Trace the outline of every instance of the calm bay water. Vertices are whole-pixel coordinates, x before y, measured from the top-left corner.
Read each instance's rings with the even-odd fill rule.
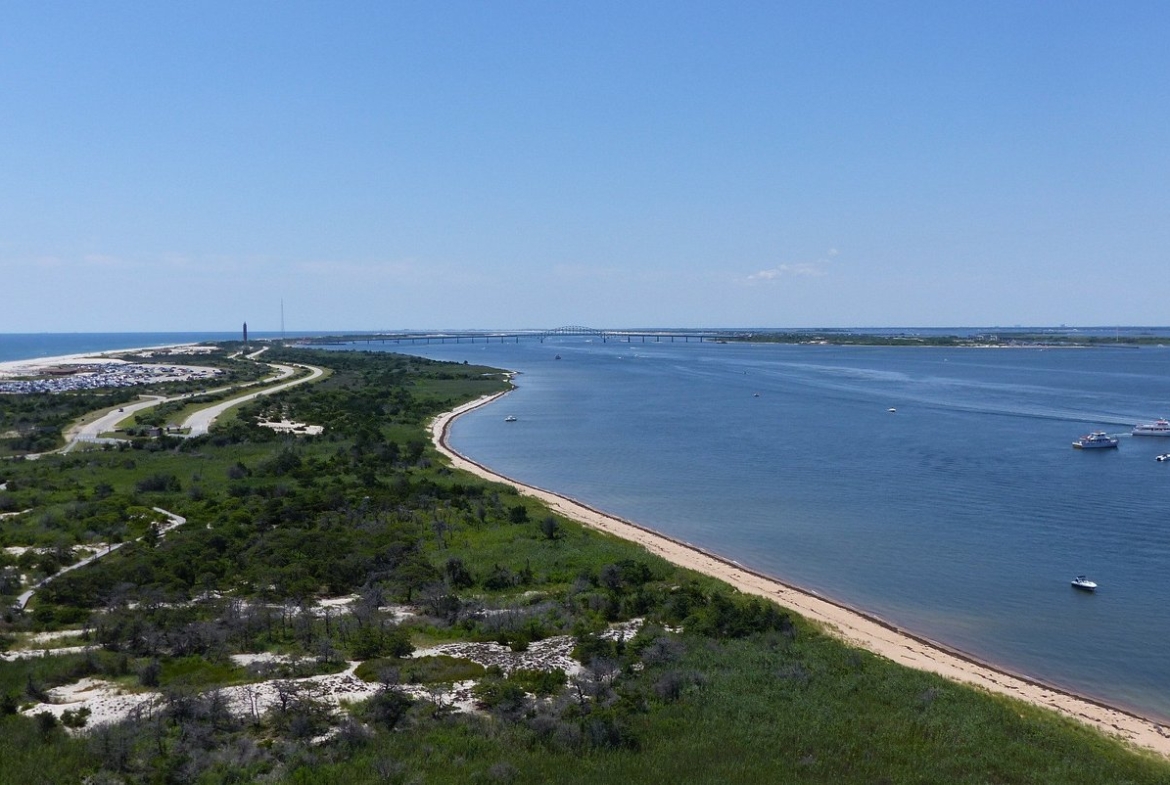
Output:
[[[1170,448],[1170,439],[1129,438],[1132,424],[1170,414],[1170,349],[959,349],[591,342],[569,338],[546,342],[394,345],[383,348],[516,370],[518,389],[499,402],[459,418],[452,440],[459,450],[511,477],[565,494],[863,610],[1008,669],[1170,721],[1170,660],[1162,646],[1170,630],[1170,465],[1153,459]],[[232,333],[0,335],[0,361],[235,337]],[[1073,451],[1071,440],[1097,428],[1124,436],[1118,451]],[[1095,596],[1074,592],[1067,582],[1084,572],[1102,584]]]
[[[1170,465],[1153,459],[1170,448],[1170,439],[1131,438],[1131,426],[1170,413],[1170,348],[963,349],[590,342],[568,338],[553,342],[404,345],[388,349],[518,370],[517,391],[456,421],[451,440],[458,450],[512,478],[562,493],[858,608],[1005,668],[1160,718],[1170,718],[1170,661],[1164,645],[1170,629]],[[1098,428],[1123,436],[1120,449],[1085,453],[1071,448],[1072,439]],[[1102,585],[1096,595],[1079,594],[1068,581],[1083,572]]]

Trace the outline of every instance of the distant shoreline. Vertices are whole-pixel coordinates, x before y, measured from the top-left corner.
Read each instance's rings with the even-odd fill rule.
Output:
[[[305,344],[330,345],[448,343],[543,339],[550,335],[587,336],[607,342],[633,344],[684,341],[715,344],[772,344],[818,346],[844,346],[999,349],[1116,348],[1165,348],[1170,345],[1170,327],[1125,328],[1114,333],[1103,328],[906,328],[811,328],[745,329],[727,328],[707,329],[671,328],[643,329],[566,327],[551,331],[527,330],[454,330],[348,333],[304,337]]]
[[[451,424],[461,415],[501,398],[507,391],[477,399],[436,417],[429,426],[433,443],[456,467],[491,481],[509,484],[525,495],[539,499],[556,512],[586,525],[635,543],[677,565],[717,578],[744,592],[766,597],[817,623],[839,639],[906,666],[929,672],[1055,711],[1136,746],[1170,757],[1170,732],[1154,719],[991,665],[961,651],[903,630],[884,620],[742,566],[733,561],[616,516],[604,513],[569,497],[529,485],[500,474],[459,453],[448,443]]]
[[[150,351],[168,350],[201,345],[197,343],[179,343],[122,349],[105,350],[70,354],[0,361],[0,378],[40,371],[62,365],[83,364],[90,362],[124,362],[115,355],[131,354]]]

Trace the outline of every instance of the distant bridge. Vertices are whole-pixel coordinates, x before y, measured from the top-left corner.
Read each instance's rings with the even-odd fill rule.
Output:
[[[522,339],[536,339],[543,343],[546,339],[561,337],[582,337],[603,342],[645,343],[650,342],[699,342],[724,340],[730,336],[730,332],[675,329],[601,329],[572,325],[543,330],[491,331],[484,330],[380,333],[340,336],[318,340],[308,339],[308,343],[381,343],[409,344],[450,343],[489,343],[518,342]]]

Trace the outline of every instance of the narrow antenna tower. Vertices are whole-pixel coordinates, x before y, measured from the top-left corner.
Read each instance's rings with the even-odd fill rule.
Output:
[[[283,298],[281,298],[280,303],[280,320],[281,342],[282,346],[284,345],[285,339],[284,307]]]

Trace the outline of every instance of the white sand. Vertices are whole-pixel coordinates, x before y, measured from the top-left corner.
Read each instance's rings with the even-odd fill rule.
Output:
[[[550,671],[558,667],[571,677],[583,671],[581,664],[570,656],[577,643],[572,636],[555,636],[531,643],[525,651],[516,652],[507,646],[492,642],[455,642],[437,645],[414,651],[413,657],[437,656],[442,655],[468,660],[486,667],[498,666],[505,675],[517,670],[537,670]]]
[[[324,426],[318,425],[312,425],[283,419],[279,421],[259,421],[257,424],[262,427],[267,427],[279,433],[288,433],[310,435],[318,435],[324,432]]]
[[[950,679],[1049,708],[1094,727],[1111,736],[1170,757],[1170,733],[1158,723],[1099,702],[996,669],[958,652],[905,632],[873,616],[857,612],[811,593],[746,569],[727,560],[560,495],[523,484],[496,473],[454,451],[446,441],[450,423],[459,415],[493,401],[505,392],[478,399],[435,418],[431,425],[431,435],[438,449],[450,459],[453,466],[489,480],[509,484],[523,494],[540,499],[554,511],[586,525],[636,543],[675,564],[713,576],[744,592],[766,597],[822,625],[826,631],[851,644],[861,647],[902,665],[935,673]]]
[[[335,710],[371,698],[383,688],[381,684],[365,682],[354,674],[359,662],[348,662],[345,670],[339,673],[284,680],[272,680],[223,688],[218,691],[225,701],[227,710],[239,718],[255,719],[277,708],[281,702],[280,690],[292,688],[298,695],[324,704]],[[60,718],[64,712],[88,708],[91,712],[85,727],[90,728],[123,721],[138,713],[147,716],[163,708],[165,698],[157,691],[134,692],[125,690],[115,683],[100,679],[85,678],[75,684],[49,689],[50,703],[39,703],[25,709],[22,713],[31,716],[41,712],[49,712]],[[426,699],[459,710],[474,710],[474,701],[472,696],[473,680],[449,685],[399,685],[395,688],[415,697]]]
[[[33,374],[52,368],[69,365],[97,363],[118,363],[127,361],[113,358],[117,356],[136,353],[149,352],[193,347],[197,344],[178,344],[170,345],[113,350],[102,352],[74,354],[13,360],[0,362],[0,378]]]

